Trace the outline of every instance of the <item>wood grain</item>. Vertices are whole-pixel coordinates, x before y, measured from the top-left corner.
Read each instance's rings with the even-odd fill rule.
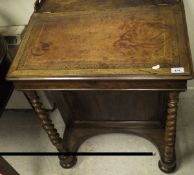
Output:
[[[61,151],[76,151],[84,140],[92,136],[99,134],[116,132],[133,133],[149,139],[158,147],[161,157],[159,166],[163,172],[172,172],[175,167],[175,136],[177,101],[177,93],[186,90],[188,80],[193,78],[191,56],[190,51],[183,2],[178,0],[119,0],[66,0],[47,0],[37,6],[37,11],[32,16],[17,54],[6,79],[13,81],[16,88],[27,93],[33,107],[41,121],[53,144]],[[54,100],[57,104],[66,124],[66,129],[63,142],[36,95],[34,90],[47,90],[55,95]],[[69,168],[76,164],[76,157],[59,156],[61,167]],[[171,73],[171,67],[184,67],[184,73],[176,74]],[[151,69],[156,65],[160,65],[159,70]],[[166,96],[170,91],[168,102]],[[58,91],[56,96],[54,91]]]
[[[58,134],[57,130],[52,122],[52,121],[49,117],[49,115],[43,107],[42,103],[41,103],[39,98],[36,92],[34,91],[27,91],[23,94],[25,94],[31,105],[37,115],[37,116],[40,120],[42,126],[48,135],[52,143],[59,151],[63,151],[63,147],[62,140],[60,137],[59,132]]]
[[[168,93],[163,92],[159,92],[125,91],[113,91],[115,92],[107,91],[65,91],[57,92],[53,91],[55,92],[51,92],[55,102],[57,102],[62,115],[65,119],[67,115],[66,111],[67,111],[69,116],[75,121],[94,121],[98,122],[103,121],[159,121],[163,120],[163,117],[165,113],[166,103],[166,94]],[[69,110],[72,112],[68,112]]]
[[[127,7],[136,6],[143,6],[147,5],[148,6],[167,5],[169,4],[172,5],[177,3],[177,0],[64,0],[46,0],[41,9],[39,9],[39,12],[58,12],[71,11],[69,12],[76,11],[81,11],[96,10],[115,9],[123,8]]]
[[[75,79],[69,80],[63,80],[65,81],[55,80],[56,81],[49,80],[41,81],[43,80],[22,81],[18,81],[14,82],[15,86],[16,89],[21,90],[35,90],[33,89],[40,90],[89,90],[93,91],[102,90],[108,90],[112,91],[117,90],[135,90],[156,91],[167,91],[171,90],[178,91],[182,91],[186,90],[187,86],[186,83],[187,83],[184,79],[182,80],[158,80],[156,79],[147,81],[146,79],[144,80],[132,80],[134,79],[129,80],[129,78],[123,80],[116,79],[117,80],[97,79],[99,78],[98,76],[96,80],[73,80]],[[153,77],[156,78],[158,77]]]
[[[176,155],[175,151],[176,133],[176,123],[178,99],[179,93],[175,92],[169,92],[168,103],[167,111],[166,124],[164,142],[165,140],[164,147],[164,152],[159,163],[159,166],[162,171],[169,173],[174,171],[176,167]]]
[[[128,6],[116,9],[112,8],[104,10],[94,11],[89,9],[82,11],[66,11],[59,13],[37,13],[33,15],[31,19],[25,35],[16,57],[8,75],[9,80],[41,78],[45,80],[46,78],[54,79],[58,78],[63,79],[73,77],[79,79],[83,77],[88,77],[105,76],[109,77],[117,75],[121,77],[137,75],[137,79],[145,78],[150,79],[152,75],[162,79],[163,76],[169,76],[168,79],[175,79],[180,76],[184,76],[186,80],[192,78],[192,69],[190,53],[187,41],[187,37],[185,25],[184,12],[182,9],[182,3],[173,3],[169,5],[150,5]],[[171,67],[184,67],[185,72],[181,74],[171,74]],[[156,65],[161,65],[157,71],[151,68]]]
[[[49,115],[45,109],[44,109],[42,104],[40,101],[39,97],[36,92],[37,91],[27,91],[23,94],[25,94],[29,101],[37,116],[40,120],[41,124],[43,128],[46,132],[49,138],[52,143],[57,149],[60,152],[66,152],[68,151],[66,147],[63,144],[62,139],[59,134],[52,121],[49,117]],[[65,168],[69,168],[73,166],[76,162],[77,159],[75,157],[71,156],[64,155],[60,155],[59,158],[61,166],[62,166]]]

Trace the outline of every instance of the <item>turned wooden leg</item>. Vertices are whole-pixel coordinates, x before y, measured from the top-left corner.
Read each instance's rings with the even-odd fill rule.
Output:
[[[41,103],[37,94],[35,91],[24,91],[24,93],[28,99],[35,112],[40,120],[43,128],[49,136],[50,140],[55,147],[56,147],[59,152],[67,152],[67,149],[64,147],[62,139],[57,131],[57,130],[49,117],[49,116],[46,110],[42,107],[42,103]],[[61,166],[64,168],[70,168],[75,165],[76,161],[76,157],[72,156],[70,156],[60,155],[59,157]]]
[[[178,98],[179,92],[169,92],[168,103],[167,114],[166,118],[165,137],[164,151],[160,161],[159,162],[159,166],[161,170],[167,173],[170,173],[174,171],[176,167],[176,159],[175,148],[176,130],[176,122],[177,110]]]

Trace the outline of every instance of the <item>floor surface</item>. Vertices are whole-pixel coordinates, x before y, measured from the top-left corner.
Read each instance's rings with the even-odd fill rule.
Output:
[[[132,135],[120,134],[108,134],[94,137],[84,142],[79,151],[135,151],[141,151],[156,152],[156,155],[151,157],[95,157],[79,157],[77,165],[71,169],[62,169],[59,164],[57,157],[3,157],[22,175],[160,175],[164,174],[158,168],[159,155],[157,150],[153,144],[143,138]],[[9,111],[4,113],[0,121],[0,152],[22,152],[55,151],[55,149],[48,140],[47,136],[41,128],[38,120],[33,112],[11,112]],[[178,163],[178,170],[173,174],[178,175],[193,175],[194,157],[194,100],[187,98],[183,99],[180,99],[178,115],[177,138],[177,142],[176,146]],[[55,123],[61,134],[63,133],[64,127],[57,111],[54,111],[51,116]]]

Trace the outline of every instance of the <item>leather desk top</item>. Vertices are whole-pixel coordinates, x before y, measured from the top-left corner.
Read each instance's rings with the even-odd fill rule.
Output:
[[[60,11],[60,7],[57,12],[51,12],[53,10],[34,13],[31,18],[18,52],[7,77],[8,80],[18,81],[51,80],[79,80],[83,79],[92,80],[100,79],[135,80],[152,80],[156,79],[163,80],[186,80],[192,78],[192,65],[186,26],[184,11],[182,3],[175,3],[164,5],[156,5],[144,3],[137,5],[128,2],[126,6],[101,9],[88,8],[83,10],[72,10]],[[172,73],[171,68],[182,67],[185,71],[181,73]],[[153,69],[153,67],[159,65],[159,69]]]

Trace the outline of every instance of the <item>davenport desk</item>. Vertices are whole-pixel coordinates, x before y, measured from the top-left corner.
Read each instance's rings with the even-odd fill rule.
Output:
[[[114,132],[132,133],[147,138],[158,147],[161,158],[158,165],[163,172],[172,172],[176,166],[175,146],[176,124],[177,106],[179,93],[186,90],[187,80],[192,79],[192,65],[183,4],[181,0],[107,0],[103,1],[91,0],[71,0],[67,1],[55,0],[36,1],[35,12],[32,16],[17,54],[6,78],[14,83],[15,88],[24,92],[40,120],[52,143],[60,152],[77,151],[79,147],[87,138],[99,134]],[[47,112],[41,103],[37,94],[39,90],[51,92],[55,98],[59,92],[62,94],[61,101],[58,106],[61,110],[66,126],[66,130],[62,139],[59,135]],[[76,156],[59,156],[61,167],[69,168],[76,164]]]

